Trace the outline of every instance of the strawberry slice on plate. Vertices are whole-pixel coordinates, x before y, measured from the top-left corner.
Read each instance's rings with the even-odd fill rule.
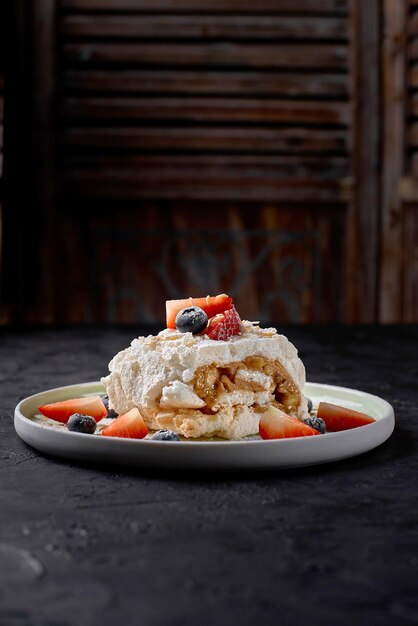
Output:
[[[232,298],[225,294],[221,294],[216,296],[210,296],[195,298],[190,298],[178,300],[166,300],[166,320],[167,328],[172,329],[176,328],[175,322],[177,314],[182,309],[193,306],[199,307],[205,311],[209,319],[231,307],[232,305]]]
[[[38,410],[45,416],[59,422],[66,424],[70,416],[75,413],[79,413],[84,415],[88,415],[92,417],[98,422],[107,415],[107,411],[99,395],[96,395],[66,400],[48,404],[38,407]]]
[[[271,406],[263,414],[259,423],[259,434],[264,439],[277,439],[299,437],[320,435],[319,431],[314,429],[300,421],[295,417],[290,416],[273,406]]]
[[[102,431],[102,436],[142,439],[147,435],[149,431],[140,413],[137,408],[133,408],[133,409],[113,420],[111,424]]]
[[[376,422],[376,420],[368,415],[357,411],[327,402],[320,402],[318,406],[317,416],[324,420],[328,432],[337,432],[355,428]]]
[[[227,340],[231,337],[240,333],[241,325],[241,319],[233,304],[231,308],[217,315],[210,320],[208,325],[204,332],[210,339],[217,340]]]

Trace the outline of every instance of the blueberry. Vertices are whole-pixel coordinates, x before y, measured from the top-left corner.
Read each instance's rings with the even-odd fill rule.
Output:
[[[67,423],[67,427],[69,431],[89,434],[93,434],[96,429],[96,422],[94,418],[90,416],[78,413],[75,413],[70,416]]]
[[[164,441],[180,441],[180,440],[179,436],[175,432],[171,430],[167,430],[163,429],[156,432],[152,437],[153,440]]]
[[[196,334],[202,331],[206,328],[208,321],[208,316],[200,307],[192,306],[183,309],[179,311],[176,317],[175,324],[178,331],[182,333],[190,332]]]
[[[326,432],[326,425],[324,421],[320,418],[312,416],[304,420],[304,423],[318,431],[323,434],[327,433]]]
[[[110,418],[114,419],[114,418],[118,417],[118,415],[114,410],[109,408],[109,400],[108,395],[104,395],[106,396],[101,396],[102,401],[106,409],[107,409],[107,413],[106,418]]]
[[[313,404],[311,399],[307,397],[306,397],[308,408],[309,413],[311,413],[313,409]]]

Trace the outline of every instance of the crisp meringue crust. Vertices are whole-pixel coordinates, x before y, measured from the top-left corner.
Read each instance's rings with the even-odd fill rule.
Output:
[[[220,436],[226,438],[238,438],[257,433],[260,413],[272,403],[279,403],[278,392],[280,388],[282,406],[301,419],[307,415],[306,402],[302,392],[305,381],[305,369],[293,344],[273,328],[262,329],[249,322],[243,321],[240,334],[225,341],[208,340],[204,335],[194,335],[166,329],[155,336],[139,337],[132,341],[131,346],[117,354],[109,364],[110,374],[102,379],[108,393],[110,406],[121,414],[134,407],[138,408],[150,428],[171,428],[186,437],[201,437]]]

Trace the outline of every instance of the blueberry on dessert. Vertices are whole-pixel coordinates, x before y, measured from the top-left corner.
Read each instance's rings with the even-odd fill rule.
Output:
[[[311,399],[307,397],[306,396],[308,412],[311,413],[313,409],[313,404]]]
[[[208,317],[204,310],[197,306],[192,306],[180,310],[177,314],[175,320],[176,329],[182,333],[190,332],[194,334],[200,333],[202,331],[206,328],[208,321]]]
[[[79,413],[75,413],[69,417],[67,424],[67,428],[69,431],[87,434],[93,434],[96,429],[96,421],[93,417]]]
[[[305,382],[305,370],[294,345],[274,328],[260,328],[256,322],[242,321],[231,297],[225,294],[221,295],[166,301],[166,328],[155,336],[139,337],[133,340],[130,346],[115,356],[109,364],[110,374],[102,379],[112,407],[121,415],[136,407],[149,430],[170,430],[185,438],[214,437],[237,439],[259,433],[260,418],[271,406],[300,422],[303,431],[314,435],[318,432],[302,424],[309,415],[303,390]],[[282,428],[271,426],[270,431]],[[294,432],[294,421],[289,425]]]
[[[180,439],[176,432],[175,432],[171,430],[164,429],[162,429],[158,431],[151,437],[153,440],[164,441],[180,441]]]

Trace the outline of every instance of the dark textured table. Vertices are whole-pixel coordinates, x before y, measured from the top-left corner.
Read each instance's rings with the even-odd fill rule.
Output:
[[[47,458],[23,444],[14,433],[12,415],[16,403],[25,396],[56,386],[97,379],[106,372],[108,359],[142,331],[136,328],[112,329],[0,330],[0,626],[57,626],[93,624],[97,626],[165,625],[315,625],[400,626],[418,622],[418,448],[418,327],[367,328],[291,327],[282,329],[297,346],[306,365],[309,380],[350,386],[380,395],[394,405],[397,422],[394,434],[384,445],[360,457],[327,465],[266,473],[207,475],[142,472],[82,465]]]

